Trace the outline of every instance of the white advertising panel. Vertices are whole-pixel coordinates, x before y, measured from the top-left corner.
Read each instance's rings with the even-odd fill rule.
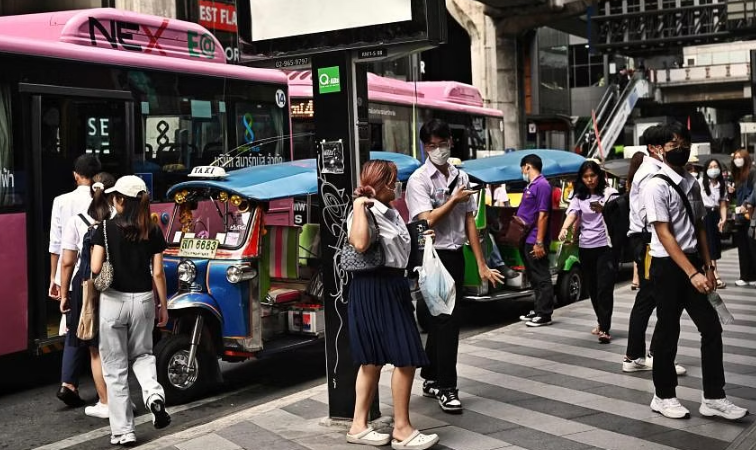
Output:
[[[309,0],[250,0],[251,25],[253,42],[360,27],[385,24],[412,20],[411,0],[323,0],[319,1]]]

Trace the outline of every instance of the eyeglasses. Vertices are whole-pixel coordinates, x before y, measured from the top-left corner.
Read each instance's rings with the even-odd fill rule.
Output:
[[[445,147],[450,145],[450,141],[444,141],[437,144],[429,143],[431,144],[424,144],[424,148],[429,151],[433,151],[439,149],[437,148]]]

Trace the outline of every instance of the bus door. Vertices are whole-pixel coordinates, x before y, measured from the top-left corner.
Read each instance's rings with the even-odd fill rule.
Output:
[[[468,132],[465,126],[450,124],[452,139],[451,157],[456,157],[463,161],[472,159],[476,156],[472,154],[469,144]]]
[[[126,149],[134,149],[134,109],[131,92],[121,91],[61,88],[49,86],[21,85],[20,90],[30,106],[25,110],[31,113],[31,199],[27,228],[28,274],[30,339],[44,351],[44,346],[58,339],[60,320],[59,304],[48,297],[50,273],[49,236],[52,203],[55,197],[76,188],[73,173],[74,160],[79,156],[86,153],[98,155],[103,169],[116,177],[131,173],[131,153]]]

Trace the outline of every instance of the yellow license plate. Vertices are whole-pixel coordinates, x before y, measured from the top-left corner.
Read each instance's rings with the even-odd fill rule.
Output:
[[[183,238],[180,243],[179,254],[180,257],[210,258],[214,258],[219,245],[219,241],[212,239],[190,238]]]

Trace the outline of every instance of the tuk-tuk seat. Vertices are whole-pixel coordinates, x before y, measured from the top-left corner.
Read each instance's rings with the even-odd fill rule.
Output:
[[[290,226],[266,226],[267,232],[264,237],[263,251],[267,252],[267,261],[269,261],[269,274],[271,279],[299,279],[299,239],[300,227]]]

